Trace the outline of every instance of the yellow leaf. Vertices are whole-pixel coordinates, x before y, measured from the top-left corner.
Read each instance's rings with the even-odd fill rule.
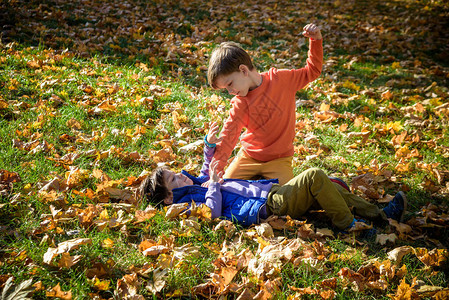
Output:
[[[323,111],[329,111],[330,107],[330,105],[325,103],[323,103],[320,105],[320,109],[318,110]]]
[[[356,85],[354,82],[347,80],[343,83],[342,87],[357,91],[360,90],[360,86]]]
[[[110,218],[108,213],[107,209],[105,209],[100,213],[99,218],[101,220],[108,220]]]
[[[8,107],[8,103],[2,100],[0,100],[0,109],[4,109]]]
[[[390,122],[386,124],[385,129],[386,130],[388,131],[393,130],[396,132],[400,132],[403,128],[400,122],[398,121],[394,122]]]
[[[113,248],[114,244],[114,241],[112,239],[108,238],[104,240],[103,239],[102,246],[104,248]]]
[[[393,64],[392,62],[391,68],[395,70],[398,69],[402,68],[401,67],[400,62],[394,62]]]
[[[101,280],[96,277],[95,276],[91,282],[93,285],[97,290],[104,291],[109,290],[110,281],[108,280]]]

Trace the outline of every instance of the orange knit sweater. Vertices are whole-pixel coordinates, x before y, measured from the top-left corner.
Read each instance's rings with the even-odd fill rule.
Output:
[[[244,97],[235,96],[231,101],[232,106],[228,117],[224,124],[222,132],[223,140],[217,146],[214,159],[219,161],[217,172],[223,171],[229,157],[237,142],[243,128],[247,128],[241,137],[241,144],[246,153],[251,157],[260,161],[269,161],[283,157],[292,156],[294,152],[293,143],[295,132],[296,115],[295,96],[298,91],[317,78],[321,73],[323,61],[323,53],[322,40],[310,40],[307,63],[304,68],[289,70],[272,68],[267,72],[262,73],[262,84]]]

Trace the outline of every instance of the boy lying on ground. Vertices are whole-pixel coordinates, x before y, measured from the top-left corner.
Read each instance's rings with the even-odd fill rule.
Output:
[[[298,218],[304,214],[311,208],[322,208],[339,230],[348,231],[355,227],[355,222],[359,222],[354,215],[371,220],[385,222],[389,218],[402,222],[407,203],[404,192],[398,192],[392,201],[383,209],[350,192],[346,184],[338,178],[330,178],[321,170],[317,168],[308,169],[281,186],[277,184],[277,180],[259,180],[221,179],[221,174],[216,172],[217,164],[211,163],[215,149],[214,144],[221,139],[216,137],[219,129],[217,123],[212,123],[209,133],[205,138],[204,161],[199,177],[195,177],[184,171],[176,173],[165,167],[158,168],[141,183],[140,190],[141,196],[145,196],[152,203],[156,204],[189,203],[193,200],[197,203],[204,203],[212,210],[212,218],[223,217],[245,226],[256,224],[271,215],[288,215],[293,218]],[[353,212],[348,208],[353,206]]]

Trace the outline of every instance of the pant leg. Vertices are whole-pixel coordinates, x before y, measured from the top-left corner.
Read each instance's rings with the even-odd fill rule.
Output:
[[[367,201],[364,199],[352,193],[344,188],[340,184],[334,183],[337,189],[346,202],[349,207],[353,207],[353,211],[354,215],[360,216],[367,219],[371,220],[388,221],[388,220],[383,210],[376,205]]]
[[[270,179],[277,178],[280,185],[284,185],[294,177],[293,172],[292,160],[292,156],[289,156],[262,163],[261,168],[261,175],[265,178]]]
[[[253,179],[256,175],[260,175],[261,163],[247,155],[245,151],[242,148],[226,170],[223,178],[242,179],[249,180]]]
[[[334,225],[341,229],[347,228],[350,225],[354,218],[345,200],[335,186],[329,179],[327,175],[321,170],[316,168],[312,168],[305,171],[292,179],[286,184],[282,186],[274,186],[269,195],[267,202],[267,207],[273,214],[280,215],[289,215],[293,218],[297,218],[304,214],[316,202],[324,209],[326,213],[331,219]]]

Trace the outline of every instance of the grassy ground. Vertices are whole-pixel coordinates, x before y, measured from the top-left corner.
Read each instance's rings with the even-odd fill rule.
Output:
[[[0,283],[3,289],[16,290],[21,282],[32,279],[31,298],[93,299],[192,298],[226,297],[294,299],[388,299],[447,297],[448,274],[447,255],[449,172],[448,40],[447,25],[449,6],[443,1],[312,1],[267,3],[263,1],[190,2],[138,1],[83,1],[45,1],[5,1],[1,2],[0,84]],[[405,190],[410,203],[406,223],[379,228],[377,239],[333,234],[319,228],[333,229],[321,212],[315,212],[296,222],[284,217],[267,223],[275,230],[273,235],[264,227],[243,228],[211,219],[199,207],[191,217],[175,215],[172,219],[166,210],[149,208],[133,194],[144,176],[160,163],[197,173],[201,166],[201,146],[184,152],[182,147],[202,139],[209,121],[226,119],[230,96],[207,87],[205,74],[209,52],[221,41],[232,40],[241,43],[253,56],[258,69],[302,67],[307,56],[307,41],[300,36],[302,26],[313,21],[321,27],[324,39],[325,65],[321,77],[297,94],[297,134],[295,141],[294,173],[317,166],[352,183],[354,192],[382,206],[397,190]],[[387,253],[400,248],[403,258]],[[12,288],[6,283],[13,278]]]

